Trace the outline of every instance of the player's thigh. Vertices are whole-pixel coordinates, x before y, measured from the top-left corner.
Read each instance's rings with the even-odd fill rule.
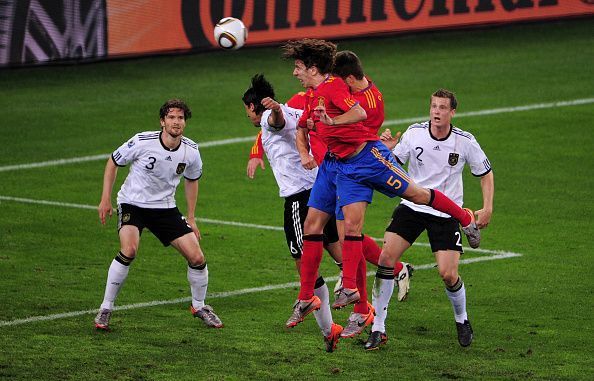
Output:
[[[129,257],[134,257],[137,253],[141,234],[146,225],[145,220],[146,220],[145,209],[129,204],[122,203],[117,205],[118,225],[118,233],[120,241],[120,251],[125,255]]]
[[[324,160],[319,168],[317,176],[311,191],[308,203],[308,206],[312,207],[329,215],[335,214],[336,204],[336,161],[332,160]]]
[[[290,253],[293,258],[298,259],[301,257],[302,251],[304,230],[303,232],[304,223],[308,210],[307,204],[310,192],[307,190],[285,198],[284,209],[284,229],[286,241],[289,248]]]
[[[175,208],[165,209],[158,209],[148,210],[147,214],[146,223],[147,228],[159,239],[164,246],[168,246],[175,240],[189,233],[193,234],[193,230],[176,206]]]
[[[396,262],[399,261],[402,255],[411,245],[410,243],[398,234],[387,231],[384,234],[384,241],[378,264],[382,266],[389,267],[394,267]]]
[[[171,242],[171,245],[186,259],[189,264],[193,266],[202,264],[205,261],[203,253],[196,236],[193,232],[191,232],[177,238]]]
[[[392,233],[396,234],[407,242],[408,242],[409,246],[413,244],[426,227],[426,220],[424,215],[413,210],[406,205],[400,204],[394,209],[391,220],[386,230],[387,233]]]

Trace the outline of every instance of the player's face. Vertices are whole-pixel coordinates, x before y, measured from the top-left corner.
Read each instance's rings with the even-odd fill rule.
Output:
[[[165,118],[161,119],[161,125],[164,131],[172,137],[176,138],[182,136],[186,123],[184,111],[180,109],[176,108],[171,108],[168,112]]]
[[[247,117],[248,117],[254,126],[259,127],[261,119],[261,115],[256,114],[253,110],[253,105],[245,105],[244,103],[244,105],[246,112]]]
[[[313,68],[308,69],[305,65],[303,61],[299,60],[295,60],[294,71],[293,69],[293,74],[300,82],[304,88],[313,87],[315,86],[312,82],[312,72]]]
[[[430,107],[430,117],[432,125],[440,128],[443,127],[449,127],[451,120],[455,114],[455,110],[451,108],[450,99],[446,98],[432,97]]]

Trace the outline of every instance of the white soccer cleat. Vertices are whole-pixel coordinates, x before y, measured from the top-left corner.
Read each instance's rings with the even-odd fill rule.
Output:
[[[412,265],[402,262],[403,266],[402,270],[398,273],[396,278],[398,287],[398,292],[397,297],[399,302],[405,301],[408,295],[410,288],[410,280],[412,276],[414,269]]]

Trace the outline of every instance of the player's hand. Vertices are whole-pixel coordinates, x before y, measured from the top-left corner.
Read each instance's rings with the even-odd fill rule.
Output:
[[[315,123],[312,118],[308,118],[306,122],[307,129],[310,130],[316,131]]]
[[[273,99],[269,97],[265,97],[267,98],[262,99],[261,104],[267,109],[276,111],[280,111],[281,109],[281,107],[279,103]]]
[[[311,170],[317,167],[317,163],[312,155],[304,155],[302,156],[301,157],[301,162],[302,166],[306,169]]]
[[[248,160],[247,169],[247,174],[248,178],[253,179],[255,175],[256,169],[257,171],[258,165],[263,170],[265,170],[265,165],[264,161],[260,158],[252,158]]]
[[[490,210],[485,209],[482,209],[475,211],[475,220],[478,228],[481,229],[488,227],[492,215],[492,211]]]
[[[111,219],[111,217],[113,213],[113,209],[110,201],[108,200],[101,200],[101,201],[98,207],[98,212],[101,223],[104,225],[106,224],[106,218],[108,215]]]
[[[196,236],[198,240],[201,240],[201,234],[197,226],[195,218],[187,218],[186,221]]]
[[[391,150],[396,146],[398,142],[401,135],[400,131],[397,132],[395,136],[392,136],[390,129],[386,129],[380,136],[380,140]]]
[[[325,106],[319,105],[314,109],[314,115],[319,118],[320,121],[325,124],[329,126],[330,126],[334,125],[334,121],[326,112]]]

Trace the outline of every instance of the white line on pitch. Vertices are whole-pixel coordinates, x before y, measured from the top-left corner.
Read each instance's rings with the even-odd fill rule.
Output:
[[[594,103],[594,98],[585,98],[566,101],[552,102],[510,107],[499,108],[457,113],[456,118],[472,116],[480,116],[504,113],[518,112],[538,109],[542,109],[564,107]],[[0,172],[35,168],[68,164],[100,160],[105,160],[109,157],[111,153],[87,156],[65,159],[60,159],[35,163],[11,165],[0,167]],[[244,142],[252,141],[256,138],[253,136],[248,136],[200,143],[198,148],[205,148]],[[401,119],[387,120],[382,125],[387,126],[417,122],[427,120],[427,115],[417,117]]]
[[[77,311],[64,313],[40,316],[35,316],[27,318],[8,321],[0,321],[0,327],[21,325],[35,322],[55,320],[86,315],[91,315],[97,313],[97,309]],[[274,290],[285,289],[299,286],[299,282],[292,282],[280,284],[270,285],[224,292],[210,293],[207,295],[207,299],[220,298],[224,298]],[[164,305],[186,303],[191,301],[191,297],[180,298],[168,300],[162,300],[124,305],[115,307],[114,310],[129,310]],[[510,252],[501,252],[495,255],[460,260],[460,264],[464,264],[503,259],[522,256],[521,254]],[[415,265],[415,270],[424,270],[433,268],[434,264]],[[337,280],[337,276],[324,278],[330,282]],[[366,274],[368,277],[376,274],[371,271]]]

